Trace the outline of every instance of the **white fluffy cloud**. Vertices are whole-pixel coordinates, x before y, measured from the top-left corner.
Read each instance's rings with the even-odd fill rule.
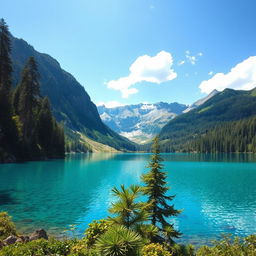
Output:
[[[225,88],[229,88],[241,90],[248,90],[253,89],[256,85],[256,56],[252,56],[238,64],[234,67],[231,70],[231,71],[226,74],[222,73],[218,73],[208,80],[203,81],[199,86],[199,87],[203,93],[209,93],[215,89],[219,90],[220,91],[224,90]]]
[[[103,105],[108,108],[113,108],[121,106],[122,106],[126,105],[116,101],[111,101],[105,102],[101,101],[103,102],[100,102],[95,105],[100,106],[102,106]]]
[[[122,77],[116,80],[109,81],[107,84],[107,87],[115,90],[119,90],[122,94],[122,98],[128,98],[129,95],[137,93],[138,89],[131,87],[135,84],[143,81],[148,82],[159,84],[163,82],[168,81],[175,79],[177,75],[172,68],[173,63],[173,59],[171,54],[164,51],[160,51],[157,55],[152,57],[147,55],[141,56],[137,58],[133,64],[129,67],[130,74],[126,77]]]

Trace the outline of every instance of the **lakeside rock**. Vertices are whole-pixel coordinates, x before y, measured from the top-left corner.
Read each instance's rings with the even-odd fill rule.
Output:
[[[17,241],[18,237],[12,235],[8,237],[4,240],[3,241],[6,245],[10,245],[15,243]]]
[[[40,239],[44,239],[48,240],[48,236],[46,231],[43,229],[38,229],[29,236],[23,235],[18,236],[12,235],[8,236],[5,240],[1,241],[0,239],[0,249],[5,246],[17,243],[26,243],[35,240]]]
[[[43,229],[39,229],[37,230],[33,233],[30,235],[29,240],[31,241],[43,238],[44,239],[48,240],[48,236],[45,230]]]

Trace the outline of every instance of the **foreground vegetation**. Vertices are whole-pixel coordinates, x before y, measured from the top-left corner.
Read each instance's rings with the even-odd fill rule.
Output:
[[[0,213],[0,256],[42,256],[46,255],[57,256],[113,256],[195,256],[243,256],[256,256],[256,235],[252,235],[242,239],[237,237],[232,239],[230,236],[225,236],[223,240],[214,242],[212,246],[203,246],[195,250],[192,245],[182,245],[175,243],[171,245],[167,243],[154,243],[135,232],[120,225],[110,227],[110,223],[105,220],[98,221],[94,221],[85,232],[84,238],[80,239],[68,239],[58,240],[52,237],[48,240],[40,239],[24,243],[20,242],[5,246],[1,250],[2,240],[11,234],[18,235],[15,227],[9,216],[5,213]]]
[[[19,235],[13,223],[7,213],[0,213],[0,249],[0,256],[41,256],[45,255],[86,256],[196,256],[215,255],[232,256],[236,256],[245,255],[252,256],[256,255],[256,235],[252,235],[246,238],[240,239],[227,236],[222,240],[214,243],[211,247],[207,246],[202,246],[196,250],[191,244],[183,245],[176,243],[181,234],[170,221],[170,217],[176,217],[180,212],[171,203],[174,197],[169,194],[169,189],[166,182],[166,173],[162,171],[163,167],[162,160],[160,156],[158,138],[155,138],[153,146],[153,152],[148,167],[150,171],[142,176],[143,186],[132,185],[128,188],[123,185],[119,188],[113,188],[112,192],[116,199],[109,209],[110,216],[103,220],[93,221],[85,231],[83,238],[79,239],[73,237],[60,240],[53,238],[48,239],[48,235],[44,235],[45,240],[40,237],[34,238],[33,236],[27,237]],[[141,195],[147,196],[145,201],[140,200]],[[71,231],[75,231],[73,226]]]
[[[0,162],[14,162],[20,160],[30,160],[57,157],[64,157],[65,152],[64,145],[64,135],[63,128],[54,120],[51,110],[49,100],[45,97],[41,97],[39,80],[40,76],[34,56],[29,58],[22,72],[20,81],[15,90],[11,88],[13,79],[12,74],[13,69],[10,55],[11,51],[11,36],[9,32],[8,27],[2,18],[0,21]]]

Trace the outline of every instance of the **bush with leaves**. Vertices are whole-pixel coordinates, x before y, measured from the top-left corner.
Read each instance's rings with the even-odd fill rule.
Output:
[[[40,240],[36,240],[26,243],[15,243],[15,244],[3,247],[0,251],[0,256],[35,256],[54,255],[58,255],[65,256],[69,254],[72,244],[73,246],[73,241],[71,240],[65,240],[61,241],[54,239],[47,240],[43,239],[38,239]]]
[[[135,256],[139,255],[140,248],[141,248],[143,244],[143,240],[140,235],[133,231],[126,228],[126,227],[119,225],[114,225],[106,232],[98,238],[95,246],[100,256]]]
[[[94,248],[88,248],[87,241],[87,239],[85,238],[83,238],[79,240],[76,240],[73,246],[72,246],[70,254],[67,255],[69,256],[99,256]]]
[[[85,234],[86,239],[84,239],[85,244],[90,248],[91,247],[95,244],[95,242],[99,236],[106,232],[110,225],[111,224],[104,219],[101,220],[97,221],[95,220],[91,223],[90,223],[88,228],[86,229]]]
[[[215,241],[213,247],[205,246],[202,247],[198,250],[196,255],[201,256],[216,256],[214,255],[223,256],[238,256],[242,255],[251,256],[255,256],[256,254],[256,235],[251,235],[243,239],[236,237],[233,240],[229,234],[228,236],[224,236],[224,239],[220,241]]]
[[[167,246],[169,250],[170,251],[172,256],[194,256],[195,254],[194,246],[190,244],[186,245],[180,244],[175,243],[177,244],[174,244],[168,247],[169,246]]]
[[[17,235],[17,232],[15,226],[7,212],[0,212],[0,240],[2,240],[11,235]]]
[[[153,243],[153,242],[156,236],[157,237],[159,233],[159,229],[153,225],[151,224],[139,224],[134,226],[134,231],[138,233],[141,237]]]
[[[146,245],[143,247],[141,252],[142,256],[171,256],[170,251],[169,253],[165,247],[164,249],[164,246],[158,243],[151,243],[147,245]]]

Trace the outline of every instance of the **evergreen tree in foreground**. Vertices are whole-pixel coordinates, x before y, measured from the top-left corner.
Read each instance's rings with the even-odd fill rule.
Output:
[[[142,176],[142,181],[146,184],[143,188],[144,194],[148,197],[148,201],[152,206],[150,212],[150,216],[151,222],[154,226],[158,227],[161,233],[167,241],[171,243],[173,242],[172,238],[178,238],[181,234],[173,228],[173,224],[168,222],[167,218],[178,215],[181,211],[175,209],[173,205],[168,203],[173,200],[174,196],[170,196],[166,195],[169,189],[166,185],[167,185],[166,179],[167,177],[166,173],[162,171],[163,167],[161,163],[163,160],[160,155],[159,141],[158,137],[156,137],[153,144],[152,149],[153,154],[149,163],[148,167],[151,170],[146,174]]]
[[[125,188],[124,185],[121,185],[121,189],[119,191],[115,186],[112,190],[113,194],[118,200],[112,204],[112,207],[108,211],[116,216],[114,217],[109,217],[109,220],[115,224],[122,225],[129,229],[131,228],[135,228],[135,226],[143,223],[148,220],[149,215],[147,211],[148,204],[141,202],[136,202],[141,193],[141,187],[132,184],[129,188]]]

